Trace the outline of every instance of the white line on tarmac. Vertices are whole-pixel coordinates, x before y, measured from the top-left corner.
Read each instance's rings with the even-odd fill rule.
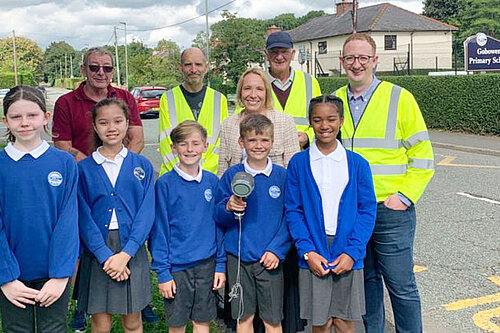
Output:
[[[469,198],[477,200],[483,201],[494,204],[500,205],[500,201],[495,200],[488,198],[476,195],[473,195],[469,193],[462,192],[458,192],[455,194],[460,195]]]

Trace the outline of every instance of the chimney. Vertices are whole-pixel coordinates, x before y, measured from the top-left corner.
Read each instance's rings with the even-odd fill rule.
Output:
[[[343,0],[337,0],[340,2],[336,2],[336,16],[339,16],[348,11],[353,9],[353,1]]]
[[[283,30],[281,28],[275,25],[273,25],[269,27],[266,30],[266,37],[275,32]]]

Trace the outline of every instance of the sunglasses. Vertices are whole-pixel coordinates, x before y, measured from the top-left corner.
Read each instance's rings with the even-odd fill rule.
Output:
[[[108,66],[92,65],[88,65],[89,70],[92,72],[96,73],[102,68],[105,73],[111,73],[113,71],[114,67],[112,66]]]

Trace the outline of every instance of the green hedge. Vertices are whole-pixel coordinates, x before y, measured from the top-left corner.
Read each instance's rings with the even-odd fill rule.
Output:
[[[414,95],[422,111],[428,127],[454,131],[460,131],[478,134],[491,134],[500,135],[500,74],[482,74],[480,75],[456,76],[402,76],[380,77],[381,79],[389,81],[407,89]],[[319,78],[320,85],[323,93],[330,93],[347,83],[347,79],[343,77],[335,77],[331,78]]]
[[[55,87],[68,89],[72,90],[76,88],[79,84],[80,83],[84,81],[84,77],[74,77],[76,78],[71,78],[55,79],[53,86]]]
[[[2,72],[4,73],[0,73],[0,88],[9,88],[14,87],[15,84],[14,73],[10,72]],[[27,72],[21,72],[19,73],[18,74],[18,84],[29,85],[35,85],[37,84],[35,79],[33,73]]]

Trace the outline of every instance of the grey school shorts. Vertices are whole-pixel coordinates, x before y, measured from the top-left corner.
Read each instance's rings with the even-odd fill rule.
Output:
[[[275,325],[280,323],[283,319],[283,280],[282,263],[275,270],[267,270],[258,262],[253,263],[241,262],[240,275],[241,283],[243,290],[243,308],[240,309],[240,295],[231,301],[231,311],[233,319],[237,319],[241,309],[242,313],[241,319],[245,319],[255,314],[258,306],[260,317],[266,322]],[[227,256],[227,266],[229,289],[235,284],[238,265],[238,258],[228,253]]]
[[[174,299],[165,299],[165,312],[167,325],[171,327],[182,327],[190,320],[201,323],[210,321],[216,318],[217,313],[216,304],[216,297],[213,290],[213,286],[215,270],[215,258],[210,258],[203,261],[197,265],[184,270],[171,273],[176,284],[176,293]]]

